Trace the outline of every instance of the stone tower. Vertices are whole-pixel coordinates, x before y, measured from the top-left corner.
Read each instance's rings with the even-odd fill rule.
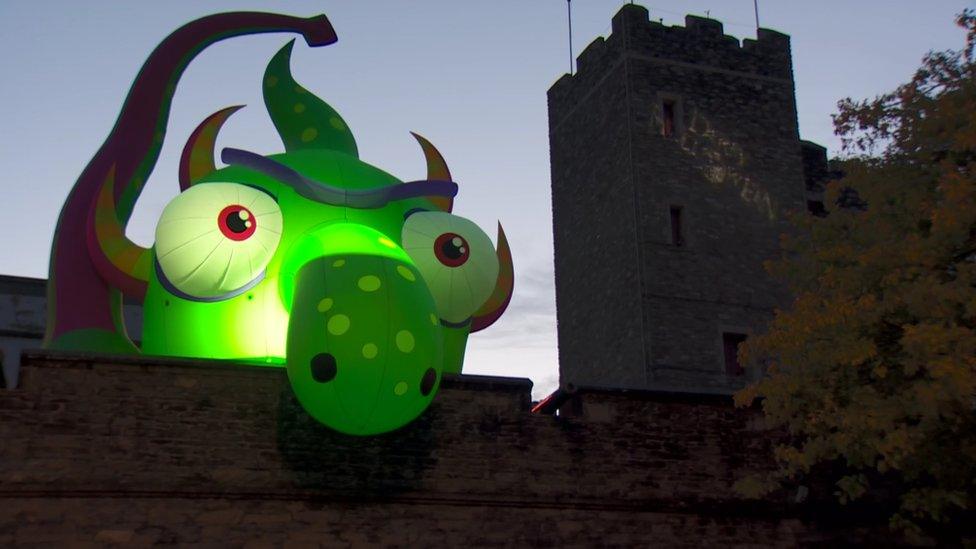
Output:
[[[688,15],[684,27],[669,27],[649,20],[647,8],[626,4],[613,18],[611,36],[594,40],[578,58],[578,73],[561,77],[548,92],[560,368],[562,384],[729,394],[759,373],[743,370],[734,356],[738,343],[767,323],[786,293],[767,276],[762,261],[778,256],[779,235],[787,231],[786,213],[807,209],[811,197],[806,185],[801,141],[798,132],[789,36],[760,28],[757,41],[726,36],[719,21]]]

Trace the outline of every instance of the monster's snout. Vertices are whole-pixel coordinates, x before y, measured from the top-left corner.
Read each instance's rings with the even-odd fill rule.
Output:
[[[441,377],[443,336],[433,297],[410,258],[397,244],[376,230],[352,223],[334,223],[308,233],[289,251],[283,271],[282,293],[291,310],[287,336],[286,361],[289,379],[300,404],[317,420],[341,432],[352,434],[374,434],[395,429],[415,419],[429,404]]]

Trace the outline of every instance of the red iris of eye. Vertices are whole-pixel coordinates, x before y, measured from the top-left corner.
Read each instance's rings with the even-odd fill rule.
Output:
[[[241,241],[248,239],[253,235],[256,229],[256,219],[252,212],[242,205],[231,205],[224,208],[218,216],[218,226],[224,236],[232,240]]]
[[[459,235],[454,233],[444,233],[435,240],[434,247],[435,256],[443,264],[449,267],[457,267],[463,265],[468,259],[470,255],[470,249],[469,245],[465,239]]]

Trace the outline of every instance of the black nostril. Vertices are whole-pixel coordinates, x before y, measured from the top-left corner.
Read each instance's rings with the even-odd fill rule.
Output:
[[[337,374],[337,365],[335,357],[328,353],[319,353],[312,358],[310,362],[310,367],[313,379],[318,382],[323,383],[329,382],[335,378]]]
[[[420,390],[423,396],[427,396],[432,390],[437,379],[437,374],[433,368],[428,368],[425,372],[422,378],[420,385]]]

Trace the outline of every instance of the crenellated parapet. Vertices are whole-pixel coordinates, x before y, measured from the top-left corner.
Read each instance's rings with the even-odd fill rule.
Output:
[[[611,35],[593,40],[578,56],[576,74],[562,76],[549,91],[549,101],[560,105],[565,101],[576,102],[621,61],[628,56],[675,64],[691,65],[708,70],[737,73],[783,81],[792,81],[792,71],[790,37],[780,32],[763,28],[758,29],[757,38],[740,40],[724,33],[723,24],[717,20],[691,15],[685,16],[685,26],[669,26],[651,19],[647,8],[633,4],[625,4],[612,19]]]
[[[680,62],[709,66],[713,68],[744,72],[776,78],[791,78],[790,45],[789,36],[769,29],[759,28],[756,39],[745,39],[741,42],[735,37],[724,34],[723,24],[716,20],[690,15],[685,16],[685,26],[668,26],[650,19],[648,10],[642,6],[629,4],[624,6],[612,19],[612,35],[622,35],[621,41],[628,52]]]

